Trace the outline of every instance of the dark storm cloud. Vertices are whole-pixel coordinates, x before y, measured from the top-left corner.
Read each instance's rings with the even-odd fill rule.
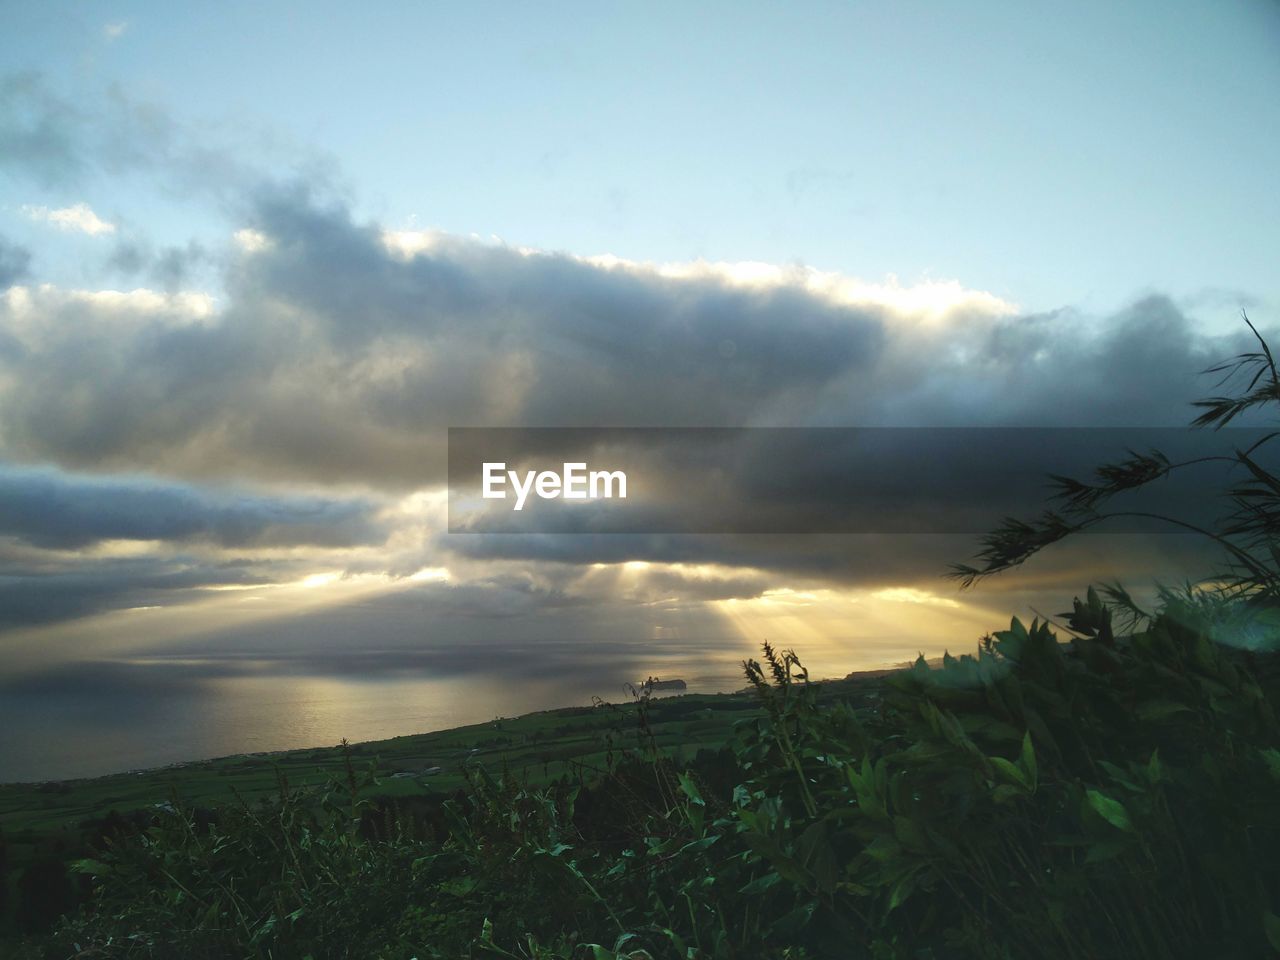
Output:
[[[135,477],[95,478],[71,475],[50,469],[34,469],[0,465],[0,536],[13,536],[39,547],[66,549],[81,547],[102,540],[200,541],[223,547],[321,546],[337,548],[385,541],[386,531],[374,517],[375,507],[369,501],[295,497],[266,497],[212,492],[170,482]]]
[[[256,225],[278,244],[272,255],[250,258],[238,276],[237,294],[252,302],[270,293],[315,316],[334,343],[355,348],[380,338],[410,337],[427,343],[462,332],[483,341],[493,353],[531,352],[539,363],[536,389],[519,410],[522,420],[597,423],[599,418],[583,418],[581,389],[597,405],[616,393],[612,408],[634,422],[638,412],[664,424],[678,421],[719,422],[740,417],[748,391],[770,396],[802,384],[810,388],[848,370],[869,368],[881,350],[883,317],[880,311],[842,307],[795,287],[747,291],[714,279],[672,279],[608,269],[566,255],[521,252],[508,247],[453,241],[406,262],[389,254],[376,227],[354,224],[345,209],[318,207],[304,191],[266,192],[256,205]],[[692,412],[684,400],[700,400],[708,407]],[[664,395],[674,387],[686,396],[669,399]],[[722,347],[733,342],[732,363]]]
[[[0,418],[9,448],[22,456],[79,465],[130,465],[195,474],[238,473],[301,480],[345,480],[403,489],[441,481],[443,427],[466,422],[693,423],[742,422],[781,402],[814,395],[839,377],[872,370],[886,337],[883,310],[842,306],[797,288],[752,293],[717,278],[671,280],[600,268],[560,254],[525,255],[508,248],[461,242],[437,254],[405,260],[388,252],[375,228],[354,224],[345,210],[320,207],[286,191],[259,202],[257,224],[275,246],[242,259],[229,276],[229,303],[214,321],[190,325],[171,315],[141,318],[127,330],[103,317],[107,308],[81,300],[37,305],[60,322],[28,337],[29,358],[7,389]],[[733,338],[732,358],[721,346]],[[61,389],[73,377],[76,391]]]
[[[1196,392],[1196,372],[1243,343],[1206,338],[1169,300],[1149,297],[1090,331],[1078,315],[998,316],[963,307],[933,326],[887,305],[843,303],[797,284],[756,287],[734,284],[715,272],[679,278],[639,269],[611,268],[571,257],[446,238],[409,259],[390,252],[375,225],[356,223],[346,209],[295,187],[259,190],[251,214],[268,247],[237,258],[228,271],[226,306],[199,324],[159,312],[124,326],[99,303],[38,298],[35,308],[51,320],[38,334],[22,331],[12,315],[0,321],[28,352],[22,363],[9,362],[0,420],[12,455],[82,466],[137,467],[198,477],[222,474],[322,482],[349,481],[403,490],[440,482],[447,425],[1015,424],[1179,424]]]
[[[109,611],[187,602],[201,597],[209,587],[245,587],[271,583],[288,569],[286,564],[257,564],[244,562],[214,563],[180,555],[165,557],[95,559],[45,563],[42,569],[13,569],[0,561],[0,628],[24,627],[60,622]]]
[[[1209,366],[1254,346],[1242,323],[1232,337],[1208,336],[1167,297],[1152,294],[1106,318],[1088,318],[1068,309],[1043,315],[1004,318],[977,347],[968,376],[976,389],[968,403],[983,402],[982,419],[988,423],[1029,425],[1138,426],[1182,426],[1190,420],[1193,412],[1189,406],[1214,384],[1202,374]],[[987,375],[995,375],[998,392],[982,389]]]

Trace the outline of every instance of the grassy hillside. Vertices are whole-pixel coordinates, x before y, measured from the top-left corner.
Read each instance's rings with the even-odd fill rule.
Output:
[[[120,812],[145,809],[176,797],[186,804],[201,805],[231,801],[236,795],[252,800],[278,793],[280,776],[296,787],[316,786],[344,773],[347,755],[361,765],[376,761],[380,789],[393,796],[451,792],[463,786],[462,764],[473,761],[508,768],[540,782],[567,772],[569,760],[601,766],[608,749],[620,749],[628,727],[634,727],[635,704],[557,709],[446,730],[354,745],[235,756],[156,769],[61,782],[0,785],[0,827],[12,845],[50,836],[114,809]],[[661,745],[676,751],[723,744],[732,721],[757,708],[750,695],[691,695],[653,700],[649,709]]]

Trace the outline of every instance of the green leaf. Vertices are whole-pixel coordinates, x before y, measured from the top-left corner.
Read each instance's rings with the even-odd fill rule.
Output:
[[[678,848],[680,853],[701,851],[707,849],[719,840],[720,836],[716,834],[712,834],[689,842]]]
[[[92,859],[82,859],[74,861],[70,864],[72,872],[94,876],[104,876],[112,873],[112,867],[100,861]]]
[[[1024,734],[1022,742],[1021,757],[1021,764],[1029,779],[1031,788],[1034,790],[1038,782],[1038,770],[1036,757],[1029,731]]]
[[[781,876],[776,872],[770,872],[751,881],[740,889],[739,893],[744,895],[751,896],[762,893],[766,891],[781,881]]]
[[[605,877],[612,878],[619,876],[627,870],[627,860],[619,858],[605,873]]]
[[[988,758],[993,766],[1005,779],[1026,789],[1030,790],[1030,784],[1027,777],[1019,767],[1011,761],[998,757]]]
[[[1151,700],[1139,705],[1137,709],[1138,718],[1148,721],[1161,720],[1179,713],[1190,712],[1191,708],[1185,704],[1167,700]]]
[[[477,887],[477,882],[475,878],[468,876],[462,876],[441,883],[439,889],[443,892],[455,896],[463,897],[471,893]]]
[[[1002,784],[993,791],[992,797],[995,803],[1000,804],[1008,803],[1015,799],[1026,796],[1026,791],[1019,786],[1007,784]]]
[[[1089,845],[1085,859],[1086,863],[1096,863],[1113,859],[1123,853],[1128,847],[1127,843],[1117,840],[1110,840]]]
[[[1265,932],[1268,940],[1272,948],[1280,953],[1280,917],[1269,911],[1264,911],[1263,916],[1263,923]]]
[[[897,840],[885,834],[878,834],[865,848],[865,852],[869,857],[882,863],[886,863],[900,854],[901,847]]]
[[[682,792],[688,797],[691,802],[699,806],[705,806],[705,802],[693,780],[683,773],[679,773],[678,778]]]
[[[1086,804],[1110,824],[1123,831],[1133,831],[1133,826],[1127,810],[1120,802],[1109,797],[1096,790],[1091,789],[1086,792]]]
[[[907,850],[915,852],[923,852],[928,850],[929,844],[925,833],[921,826],[913,820],[904,816],[894,816],[893,821],[895,837]]]
[[[1260,753],[1272,777],[1280,781],[1280,750],[1272,749],[1262,749]]]
[[[1134,782],[1127,771],[1110,762],[1104,760],[1099,762],[1099,766],[1107,772],[1113,782],[1135,793],[1143,793],[1143,788]]]
[[[894,885],[891,891],[888,908],[890,912],[906,900],[918,886],[919,867],[915,867],[900,878]]]

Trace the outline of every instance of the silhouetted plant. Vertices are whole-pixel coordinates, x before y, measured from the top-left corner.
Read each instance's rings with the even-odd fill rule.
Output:
[[[1130,452],[1127,458],[1099,467],[1090,481],[1054,476],[1056,509],[1046,510],[1033,522],[1008,518],[984,538],[975,563],[954,564],[950,574],[967,587],[988,576],[1014,568],[1047,547],[1081,531],[1121,517],[1143,517],[1157,520],[1209,539],[1225,554],[1226,565],[1206,579],[1221,596],[1268,604],[1280,599],[1280,478],[1257,461],[1258,451],[1278,435],[1271,432],[1248,447],[1220,455],[1175,462],[1159,451]],[[1141,511],[1105,509],[1112,496],[1141,488],[1175,473],[1211,462],[1223,462],[1239,469],[1241,478],[1219,493],[1227,511],[1216,529],[1209,529],[1182,518]],[[1218,386],[1244,381],[1239,393],[1208,398],[1193,404],[1202,411],[1192,426],[1220,429],[1247,412],[1280,405],[1280,378],[1270,347],[1247,316],[1243,317],[1259,346],[1205,372],[1223,374]],[[1123,590],[1114,597],[1122,602]]]

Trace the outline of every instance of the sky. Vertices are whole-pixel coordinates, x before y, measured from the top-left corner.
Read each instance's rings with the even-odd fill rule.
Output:
[[[938,574],[973,548],[967,537],[450,535],[444,468],[448,427],[1169,426],[1187,423],[1207,366],[1248,346],[1242,309],[1265,331],[1277,327],[1280,198],[1267,159],[1280,153],[1280,5],[1240,3],[457,4],[8,4],[0,49],[0,686],[121,657],[272,652],[322,661],[375,648],[391,661],[503,639],[524,645],[615,637],[619,650],[654,641],[736,654],[766,636],[812,648],[827,675],[957,648],[1037,603],[1064,602],[1095,578],[1187,576],[1201,558],[1192,545],[1093,538],[963,596]]]

